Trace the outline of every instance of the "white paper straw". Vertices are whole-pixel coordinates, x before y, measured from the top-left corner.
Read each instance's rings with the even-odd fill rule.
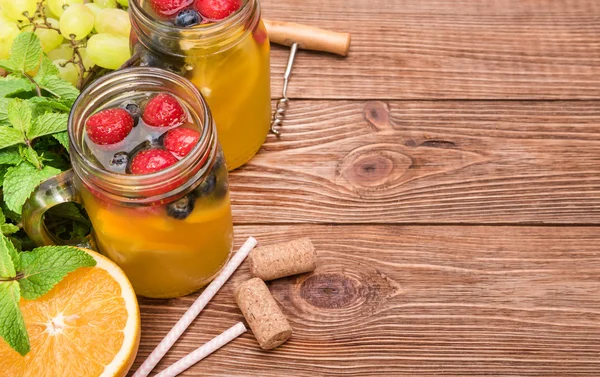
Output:
[[[146,377],[173,345],[202,310],[229,278],[244,260],[252,249],[256,246],[257,241],[251,236],[242,246],[239,250],[231,259],[219,274],[207,287],[170,331],[133,375],[133,377]]]
[[[214,338],[210,341],[189,354],[167,368],[154,377],[173,377],[178,375],[195,364],[247,331],[246,326],[241,322],[238,323]]]

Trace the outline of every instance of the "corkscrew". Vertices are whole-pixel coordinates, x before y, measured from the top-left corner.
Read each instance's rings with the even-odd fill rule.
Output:
[[[281,98],[278,99],[275,110],[272,117],[270,132],[279,137],[280,133],[278,128],[282,126],[289,103],[289,99],[287,96],[287,91],[293,66],[298,48],[319,51],[329,52],[347,57],[351,38],[349,33],[340,33],[300,24],[288,22],[263,20],[266,27],[271,42],[287,46],[290,46],[290,52],[283,78],[283,86]]]

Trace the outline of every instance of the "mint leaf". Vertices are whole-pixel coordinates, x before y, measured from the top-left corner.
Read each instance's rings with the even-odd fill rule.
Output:
[[[6,122],[8,119],[7,111],[7,107],[9,100],[6,98],[0,98],[0,123]],[[1,81],[0,84],[1,86]]]
[[[2,235],[0,235],[0,278],[4,278],[4,279],[16,277],[16,272],[12,257],[10,248],[12,245],[8,239]],[[0,285],[2,285],[1,281]]]
[[[42,136],[59,132],[66,131],[67,129],[68,114],[46,113],[36,118],[30,130],[27,134],[29,139],[33,139]]]
[[[41,80],[45,77],[51,75],[56,75],[60,74],[58,69],[52,62],[48,57],[44,56],[43,55],[40,67],[35,77],[34,78],[35,81]]]
[[[52,112],[56,111],[68,113],[71,109],[71,107],[56,99],[52,98],[35,96],[29,99],[28,98],[28,102],[34,106],[35,112],[42,114],[46,112]],[[1,112],[0,114],[0,121],[1,119]]]
[[[69,141],[68,132],[64,131],[66,132],[57,133],[52,135],[67,151],[68,153],[69,149]]]
[[[0,335],[9,345],[23,356],[29,352],[30,348],[29,340],[23,317],[19,307],[20,297],[20,287],[18,281],[9,281],[7,282],[0,282]]]
[[[24,137],[22,133],[15,129],[6,125],[0,125],[0,149],[4,148],[21,143],[24,143]]]
[[[16,271],[20,270],[22,265],[21,260],[20,254],[15,248],[11,241],[7,238],[0,234],[0,254],[3,254],[5,249],[8,254],[12,263],[13,267],[15,271],[15,277],[16,275]]]
[[[24,78],[17,78],[13,76],[9,76],[0,78],[0,97],[6,97],[14,95],[19,93],[28,92],[34,90],[35,86],[28,80]]]
[[[4,178],[4,199],[8,208],[20,215],[24,203],[38,185],[46,179],[60,173],[60,170],[47,166],[40,170],[36,169],[31,163],[24,162],[16,166],[9,168]]]
[[[0,225],[0,232],[4,235],[10,235],[15,233],[19,231],[20,229],[19,227],[13,224],[7,223],[8,224],[4,224]]]
[[[18,165],[22,160],[22,158],[17,147],[15,146],[7,148],[0,149],[0,165]],[[2,142],[2,138],[0,136],[0,146]],[[1,134],[1,127],[0,132]]]
[[[8,60],[14,69],[12,70],[17,70],[23,73],[35,70],[39,66],[42,53],[42,47],[39,38],[32,32],[21,32],[13,41],[10,58]]]
[[[79,92],[73,85],[57,76],[51,75],[52,76],[47,76],[41,79],[38,83],[44,90],[61,99],[68,102],[66,103],[71,106],[79,94]]]
[[[7,113],[9,122],[11,123],[16,130],[21,131],[25,136],[31,127],[32,119],[32,109],[30,104],[26,101],[18,99],[14,99],[8,102],[7,109]]]
[[[8,168],[7,166],[1,166],[0,164],[0,187],[3,183],[4,179],[4,177]]]
[[[43,164],[42,159],[34,149],[30,147],[23,146],[19,145],[22,147],[20,151],[22,158],[34,165],[38,170],[43,168]]]
[[[33,251],[21,254],[22,268],[20,271],[24,276],[19,281],[22,296],[26,299],[35,299],[41,297],[51,289],[69,273],[80,267],[90,267],[95,266],[96,262],[91,256],[84,251],[78,248],[69,246],[45,246],[33,250]]]

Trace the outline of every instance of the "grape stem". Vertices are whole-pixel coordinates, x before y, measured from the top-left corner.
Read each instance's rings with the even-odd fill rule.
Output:
[[[37,8],[33,16],[29,16],[28,11],[22,13],[27,19],[30,23],[27,25],[22,25],[21,28],[23,28],[32,25],[34,33],[38,29],[47,29],[54,30],[60,33],[60,29],[52,26],[48,21],[44,8],[44,4],[45,0],[42,0],[37,3]],[[43,23],[35,23],[34,21],[38,16],[42,21],[43,19]]]

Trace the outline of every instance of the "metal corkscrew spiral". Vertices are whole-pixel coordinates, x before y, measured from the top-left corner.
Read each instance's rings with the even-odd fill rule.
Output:
[[[283,125],[285,115],[289,102],[287,95],[287,90],[290,76],[298,47],[298,43],[293,43],[291,46],[290,53],[287,64],[285,72],[283,77],[284,81],[282,93],[282,97],[277,101],[276,108],[273,114],[271,123],[270,132],[274,134],[279,137],[281,132],[275,127],[279,127]]]

